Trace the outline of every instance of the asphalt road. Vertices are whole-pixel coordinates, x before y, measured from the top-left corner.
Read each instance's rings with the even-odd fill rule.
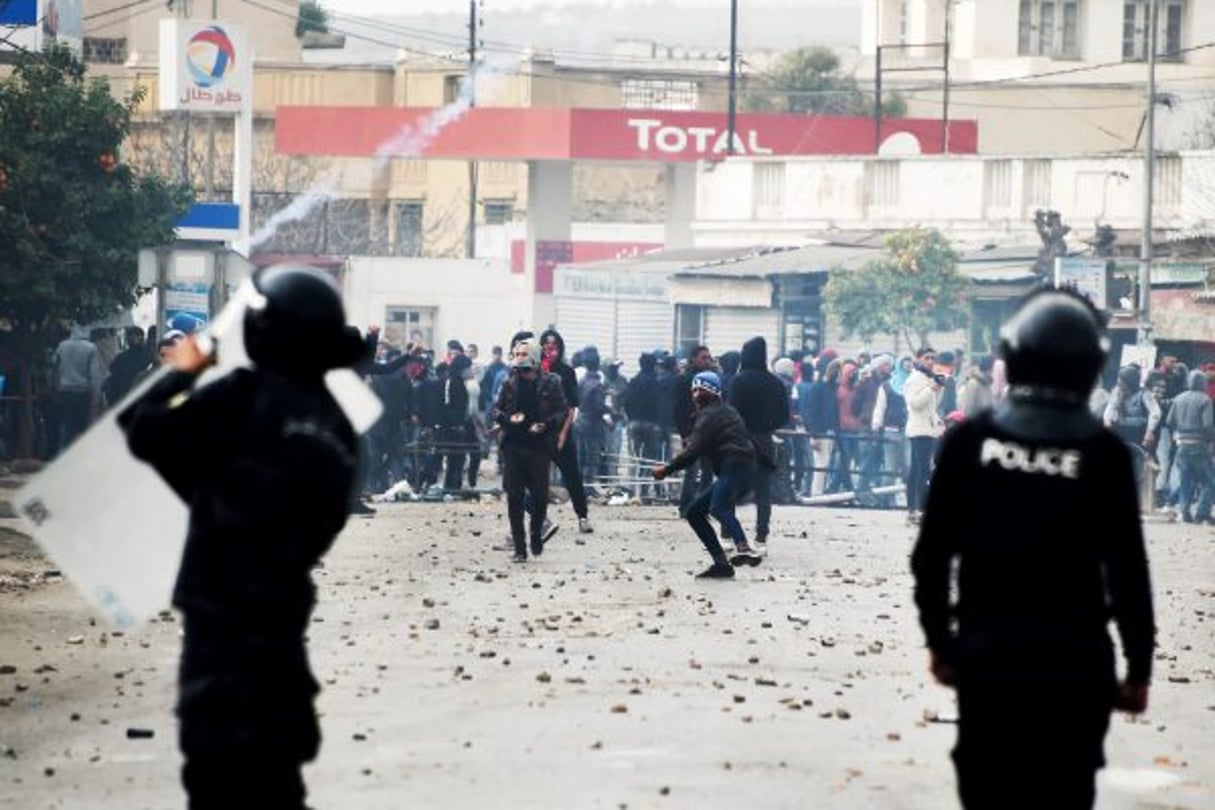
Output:
[[[594,507],[595,534],[578,536],[569,506],[554,507],[563,527],[540,560],[518,567],[497,549],[505,534],[504,508],[489,500],[479,503],[381,505],[375,517],[353,519],[317,574],[321,597],[309,637],[325,737],[320,759],[305,771],[316,808],[943,808],[957,806],[948,754],[954,734],[952,693],[931,683],[911,601],[907,559],[913,537],[899,513],[827,508],[776,508],[769,559],[731,581],[693,581],[708,559],[671,507]],[[0,522],[0,808],[87,808],[93,810],[184,807],[172,709],[180,627],[172,613],[124,635],[106,628],[7,519]],[[1106,745],[1110,766],[1099,780],[1099,809],[1215,807],[1215,638],[1215,529],[1148,522],[1160,634],[1150,712],[1138,719],[1115,717]],[[1033,751],[1009,778],[1035,779]],[[1042,716],[1042,734],[1051,734],[1052,717]]]

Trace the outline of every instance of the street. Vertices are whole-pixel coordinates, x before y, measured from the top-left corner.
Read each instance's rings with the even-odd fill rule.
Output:
[[[901,513],[832,508],[776,507],[768,559],[730,581],[694,581],[708,557],[672,507],[592,506],[595,534],[579,535],[568,503],[550,512],[562,526],[543,557],[520,567],[507,561],[505,506],[487,497],[479,502],[378,504],[376,516],[352,519],[316,575],[320,597],[309,639],[325,739],[319,759],[306,770],[311,804],[318,808],[921,808],[957,807],[949,752],[955,732],[953,694],[931,682],[913,607],[907,560],[914,534]],[[172,710],[180,628],[173,613],[124,635],[103,625],[11,520],[2,520],[0,538],[0,808],[87,808],[95,810],[184,807]],[[1208,620],[1215,608],[1215,529],[1147,521],[1160,633],[1150,708],[1139,720],[1115,716],[1106,746],[1109,765],[1099,781],[1097,808],[1203,808],[1215,805],[1215,640]],[[1010,779],[1034,779],[1034,752],[1009,768]],[[747,506],[740,512],[750,532],[754,511]],[[1050,735],[1052,718],[1042,716],[1042,734]]]

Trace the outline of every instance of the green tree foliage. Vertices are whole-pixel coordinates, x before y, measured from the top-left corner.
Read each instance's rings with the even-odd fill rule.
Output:
[[[299,7],[299,12],[295,32],[296,37],[301,37],[306,33],[312,31],[323,33],[329,33],[329,15],[318,0],[303,0]]]
[[[113,315],[136,302],[138,250],[172,241],[174,223],[190,204],[190,191],[154,175],[138,175],[120,159],[120,147],[129,130],[133,112],[142,97],[141,89],[124,101],[115,100],[104,80],[86,80],[83,62],[61,45],[39,54],[21,54],[11,75],[0,82],[0,329],[8,328],[8,340],[19,360],[28,431],[31,383],[39,362],[67,322],[85,323]]]
[[[903,337],[911,348],[927,345],[929,333],[950,331],[964,326],[968,320],[965,293],[969,281],[957,271],[958,254],[937,230],[916,228],[896,232],[885,240],[887,255],[866,265],[858,271],[838,271],[833,273],[826,289],[826,302],[829,313],[841,323],[845,336],[857,335],[868,341],[879,335]]]
[[[854,77],[839,75],[839,57],[825,46],[809,46],[785,53],[768,74],[753,78],[742,103],[745,110],[834,115],[873,115],[873,94],[863,91]],[[883,101],[883,115],[898,117],[906,114],[906,103],[897,93]]]

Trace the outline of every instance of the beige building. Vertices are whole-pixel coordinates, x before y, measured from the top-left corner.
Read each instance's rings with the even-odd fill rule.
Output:
[[[140,87],[146,95],[124,159],[181,178],[188,178],[201,199],[227,200],[231,194],[231,127],[228,119],[160,112],[157,95],[158,21],[179,12],[197,20],[214,18],[245,26],[255,50],[254,101],[253,230],[302,194],[314,191],[318,203],[305,218],[283,225],[277,233],[254,246],[254,250],[343,254],[452,257],[467,256],[470,214],[476,229],[491,229],[523,220],[528,209],[526,163],[443,160],[282,158],[274,152],[275,109],[281,105],[437,107],[457,101],[469,69],[465,55],[428,56],[404,51],[394,64],[349,65],[313,60],[294,32],[298,3],[291,0],[269,0],[256,4],[226,0],[191,0],[183,10],[168,10],[159,2],[132,7],[123,0],[101,0],[91,5],[85,25],[84,53],[92,73],[106,77],[120,96]],[[727,81],[717,60],[690,53],[666,58],[654,52],[649,59],[633,55],[620,67],[592,68],[562,65],[549,56],[528,53],[510,64],[496,63],[477,72],[476,103],[483,106],[696,109],[725,110]],[[659,164],[616,164],[575,166],[572,219],[579,222],[663,222],[665,171]],[[502,238],[476,239],[479,245],[501,245]]]
[[[979,153],[993,154],[1108,152],[1134,148],[1140,143],[1146,95],[1147,14],[1150,0],[863,0],[859,77],[872,82],[880,45],[883,91],[898,90],[906,96],[910,116],[940,116],[946,83],[944,43],[948,40],[949,115],[979,121]],[[1215,114],[1209,92],[1215,68],[1215,3],[1209,0],[1158,0],[1157,130],[1160,149],[1206,148],[1215,145]]]

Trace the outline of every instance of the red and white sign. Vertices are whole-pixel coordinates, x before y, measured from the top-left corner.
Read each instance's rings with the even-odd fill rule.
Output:
[[[586,262],[631,257],[662,248],[663,243],[643,242],[613,242],[593,241],[541,240],[536,243],[535,292],[552,293],[554,285],[554,270],[558,264]],[[511,273],[521,274],[525,272],[526,252],[526,240],[513,240],[510,245]]]
[[[726,157],[730,148],[726,113],[595,109],[513,108],[478,107],[444,128],[422,153],[425,158],[512,160],[600,160],[685,162]],[[373,156],[410,126],[416,126],[434,110],[428,108],[300,107],[278,107],[276,114],[276,151],[280,154],[340,156]],[[878,146],[872,118],[777,114],[739,114],[735,122],[734,154],[775,156],[875,154]],[[887,119],[882,122],[882,140],[903,133],[914,137],[922,154],[942,153],[943,123],[932,119]],[[977,122],[953,121],[948,124],[950,152],[971,155],[977,150]]]

